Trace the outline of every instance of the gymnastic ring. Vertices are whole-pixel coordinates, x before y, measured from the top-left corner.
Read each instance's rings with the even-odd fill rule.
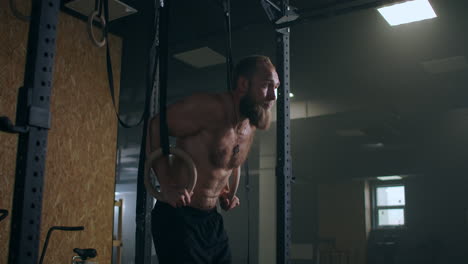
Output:
[[[152,183],[151,175],[150,170],[151,172],[152,165],[155,161],[162,157],[163,157],[163,152],[161,148],[149,154],[146,160],[145,165],[145,172],[144,183],[147,191],[154,197],[158,200],[164,200],[161,192],[157,191]],[[197,170],[194,162],[190,156],[185,152],[177,148],[172,147],[169,149],[169,153],[174,155],[182,159],[189,167],[189,171],[191,180],[189,182],[186,189],[187,189],[189,193],[193,192],[197,181]]]
[[[94,34],[93,30],[93,26],[94,18],[99,18],[99,23],[100,21],[103,31],[104,31],[106,26],[106,21],[103,15],[99,16],[98,17],[99,12],[95,10],[89,15],[88,20],[88,25],[87,30],[88,28],[88,34],[93,43],[98,47],[102,47],[106,44],[106,40],[105,33],[103,32],[102,40],[100,41],[97,40]]]
[[[232,180],[232,183],[230,181],[229,184],[230,185],[232,184],[233,188],[229,188],[230,190],[228,194],[228,198],[231,200],[235,197],[238,189],[240,180],[240,176],[241,172],[237,173],[237,177],[236,175]]]

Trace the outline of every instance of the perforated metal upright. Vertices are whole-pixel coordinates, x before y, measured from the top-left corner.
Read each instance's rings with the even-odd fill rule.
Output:
[[[32,4],[31,19],[28,40],[27,57],[24,81],[24,87],[20,88],[18,99],[16,125],[29,127],[29,132],[19,135],[17,154],[15,183],[13,200],[12,217],[8,263],[13,264],[37,263],[39,250],[42,199],[48,131],[50,127],[50,97],[53,80],[53,70],[59,6],[60,0],[34,0]]]
[[[290,89],[290,65],[289,60],[290,56],[289,51],[289,41],[290,27],[285,27],[277,30],[276,37],[276,43],[277,49],[276,62],[277,70],[281,83],[278,89],[277,108],[277,161],[276,165],[277,191],[277,233],[276,245],[277,257],[277,264],[290,263],[291,229],[291,184],[292,176],[290,150],[290,103],[289,99]],[[280,0],[280,7],[283,16],[285,16],[289,7],[289,0]]]
[[[140,151],[140,157],[137,184],[136,213],[135,251],[135,263],[144,264],[151,264],[152,260],[152,248],[151,213],[154,202],[153,198],[146,190],[144,183],[146,153],[147,131],[149,124],[148,116],[146,116],[143,128],[143,134]],[[149,55],[151,58],[150,69],[146,69],[152,74],[147,87],[146,86],[145,105],[151,107],[150,99],[156,100],[160,96],[159,81],[159,74],[155,71],[159,71],[158,64],[157,43],[161,37],[165,41],[167,46],[168,40],[166,35],[162,36],[160,34],[168,33],[168,24],[161,23],[161,29],[164,33],[158,32],[160,20],[164,20],[169,19],[169,12],[167,9],[169,5],[169,1],[165,0],[164,3],[155,1],[146,3],[148,5],[147,10],[155,10],[151,12],[143,12],[147,15],[143,18],[148,20],[147,25],[150,25],[149,21],[153,21],[153,25],[149,28],[148,32],[142,31],[146,36],[150,36],[147,41],[150,47]],[[148,109],[148,114],[154,115],[156,110]],[[166,9],[159,10],[161,4],[165,4]],[[167,47],[163,51],[167,58]],[[162,67],[166,67],[166,64],[161,63]],[[154,92],[155,98],[151,98]]]

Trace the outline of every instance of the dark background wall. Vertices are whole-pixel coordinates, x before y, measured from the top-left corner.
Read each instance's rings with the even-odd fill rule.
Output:
[[[363,150],[350,153],[340,153],[334,143],[327,141],[327,137],[313,132],[321,129],[312,119],[293,120],[292,124],[293,152],[293,173],[298,179],[293,188],[293,243],[313,243],[314,234],[313,230],[317,226],[319,238],[335,238],[337,249],[349,252],[351,257],[351,263],[364,263],[368,253],[368,244],[370,221],[370,212],[366,205],[366,182],[376,176],[395,174],[405,175],[411,172],[404,180],[406,187],[406,200],[405,227],[401,230],[386,230],[388,235],[396,234],[396,245],[386,258],[380,251],[381,257],[370,259],[374,261],[387,259],[388,263],[440,263],[463,262],[467,260],[466,250],[468,225],[466,192],[468,185],[466,174],[468,170],[466,163],[468,145],[465,139],[467,132],[468,117],[465,110],[457,110],[438,116],[421,128],[426,132],[418,142],[409,150],[395,150],[395,155],[380,155],[375,151]],[[318,210],[315,212],[314,203],[318,203]],[[303,142],[317,142],[309,145]],[[333,155],[329,155],[334,151],[338,151]],[[321,144],[328,146],[320,148]],[[304,261],[299,263],[312,263]]]

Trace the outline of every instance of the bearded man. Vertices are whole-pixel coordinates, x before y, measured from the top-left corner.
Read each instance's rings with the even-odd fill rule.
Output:
[[[163,199],[157,201],[152,212],[152,231],[154,243],[160,264],[199,263],[231,263],[231,255],[227,236],[224,229],[222,216],[217,212],[217,201],[223,210],[229,211],[240,204],[238,197],[229,195],[229,177],[240,177],[240,169],[247,156],[257,129],[269,129],[271,114],[271,109],[276,99],[275,91],[279,85],[279,78],[274,66],[268,57],[255,55],[242,59],[236,66],[233,73],[233,91],[216,94],[203,94],[193,95],[168,107],[167,112],[167,123],[170,136],[176,137],[178,147],[190,155],[196,166],[198,174],[198,180],[193,192],[189,193],[185,186],[188,181],[189,169],[182,161],[176,159],[169,165],[168,159],[161,159],[152,165],[160,184]],[[150,120],[148,133],[149,139],[148,153],[160,148],[159,119],[158,115]]]

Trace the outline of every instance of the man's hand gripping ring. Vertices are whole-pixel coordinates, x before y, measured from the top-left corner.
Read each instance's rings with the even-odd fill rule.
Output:
[[[152,182],[151,173],[150,173],[153,163],[160,158],[163,157],[163,152],[161,148],[149,154],[146,160],[145,165],[145,173],[144,182],[147,192],[149,193],[158,200],[163,200],[161,192],[157,191],[155,187]],[[178,157],[184,161],[188,165],[189,169],[190,176],[190,180],[186,188],[190,194],[192,193],[197,181],[197,172],[195,164],[190,156],[185,152],[177,148],[170,147],[169,153],[174,155]]]

